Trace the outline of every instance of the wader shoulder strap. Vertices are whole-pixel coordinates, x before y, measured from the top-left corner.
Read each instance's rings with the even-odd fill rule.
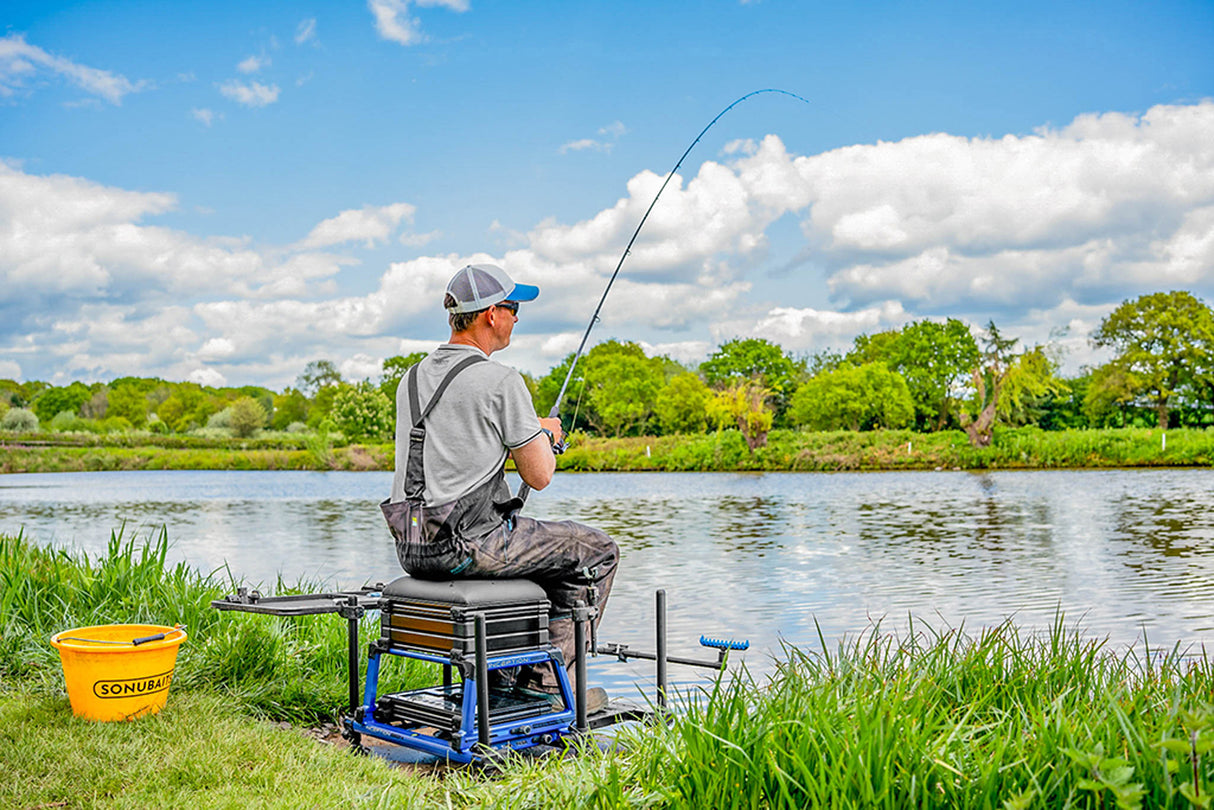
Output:
[[[424,410],[420,410],[416,373],[417,365],[412,366],[408,373],[407,387],[411,411],[414,415],[413,427],[418,428],[431,411],[454,378],[468,367],[479,362],[485,362],[486,358],[479,356],[471,356],[459,362],[441,381]]]
[[[479,362],[484,362],[486,358],[479,356],[471,356],[461,361],[449,371],[440,383],[424,409],[420,409],[417,381],[417,365],[409,369],[406,381],[411,411],[414,417],[410,435],[404,493],[408,500],[423,500],[425,485],[423,451],[426,432],[422,423],[431,411],[454,378],[468,367]]]

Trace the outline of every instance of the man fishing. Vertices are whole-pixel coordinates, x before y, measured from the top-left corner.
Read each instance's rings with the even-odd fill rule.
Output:
[[[480,578],[527,578],[542,586],[551,604],[549,639],[561,652],[572,679],[576,657],[587,652],[575,649],[571,611],[579,600],[604,610],[619,559],[618,546],[605,532],[571,521],[541,521],[516,514],[523,502],[510,494],[503,467],[509,455],[525,485],[538,491],[549,485],[555,470],[555,448],[564,436],[559,417],[538,418],[520,373],[489,358],[509,345],[521,302],[533,301],[540,293],[536,286],[515,283],[501,267],[480,263],[461,268],[448,283],[444,300],[451,331],[450,340],[408,371],[398,387],[395,471],[390,499],[381,505],[395,539],[399,561],[411,576],[427,579]],[[519,671],[515,687],[559,695],[558,680],[548,664]],[[593,712],[607,703],[603,689],[587,689],[588,711]]]

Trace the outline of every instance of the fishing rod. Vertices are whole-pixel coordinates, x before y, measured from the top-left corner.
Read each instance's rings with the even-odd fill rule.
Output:
[[[666,177],[635,229],[609,279],[582,337],[556,399],[549,413],[549,418],[557,417],[566,391],[595,323],[599,321],[599,314],[618,275],[645,223],[671,179],[675,176],[685,159],[708,131],[730,110],[751,97],[767,93],[782,94],[807,104],[809,100],[797,94],[779,88],[765,88],[745,94],[728,105],[709,122],[684,151]],[[531,488],[524,482],[520,487],[517,498],[524,503]],[[557,455],[564,451],[567,443],[563,440],[553,448]],[[520,502],[518,509],[523,508]]]

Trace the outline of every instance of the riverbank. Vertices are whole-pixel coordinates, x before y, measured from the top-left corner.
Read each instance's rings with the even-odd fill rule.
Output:
[[[329,617],[287,619],[212,611],[208,599],[232,587],[179,566],[164,568],[167,538],[162,533],[142,543],[116,536],[96,560],[0,535],[0,806],[381,807],[975,807],[1201,807],[1214,780],[1213,661],[1174,650],[1113,650],[1058,617],[1050,631],[1029,635],[1010,623],[988,628],[878,627],[824,652],[786,647],[771,678],[757,682],[742,674],[703,688],[669,724],[626,732],[617,750],[590,749],[577,759],[510,760],[493,779],[471,769],[436,773],[400,770],[374,758],[359,758],[309,737],[309,726],[332,719],[343,702],[344,640]],[[49,635],[66,627],[115,622],[186,623],[190,632],[164,713],[131,723],[94,724],[72,717]],[[416,668],[402,676],[400,689],[427,684],[439,676],[435,669]]]
[[[575,435],[568,451],[558,461],[560,469],[576,471],[805,471],[977,469],[1021,469],[1209,466],[1214,463],[1214,430],[1176,429],[1163,433],[1156,429],[1134,428],[1045,432],[1037,428],[997,429],[991,447],[974,449],[960,430],[923,434],[906,431],[771,431],[767,446],[750,454],[739,432],[611,439]],[[394,454],[391,444],[335,446],[304,437],[293,441],[223,440],[147,436],[79,437],[61,434],[0,434],[0,473],[141,470],[392,470]]]

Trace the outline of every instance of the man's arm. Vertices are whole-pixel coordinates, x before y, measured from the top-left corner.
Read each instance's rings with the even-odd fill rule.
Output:
[[[552,442],[562,439],[562,432],[559,419],[551,418],[543,418],[539,420],[542,427],[554,433],[551,441],[546,433],[541,433],[529,443],[513,450],[512,455],[521,479],[533,490],[542,490],[550,483],[555,469],[555,456],[552,450]]]

